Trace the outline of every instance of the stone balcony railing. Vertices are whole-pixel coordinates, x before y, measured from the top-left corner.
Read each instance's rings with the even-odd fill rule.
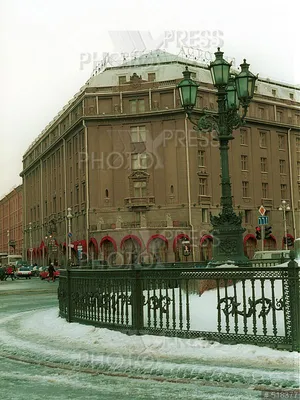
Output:
[[[145,197],[135,197],[125,198],[124,200],[125,206],[130,207],[128,208],[139,207],[149,207],[155,205],[155,200],[154,196],[149,196]]]
[[[122,229],[133,228],[140,228],[141,226],[140,222],[139,222],[133,221],[135,222],[123,222],[121,223],[121,227]]]

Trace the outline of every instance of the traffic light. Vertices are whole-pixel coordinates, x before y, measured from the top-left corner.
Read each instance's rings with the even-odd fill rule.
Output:
[[[261,228],[260,227],[256,227],[256,238],[257,240],[261,240]]]
[[[272,233],[272,227],[270,226],[267,227],[266,225],[265,230],[265,239],[269,239]]]

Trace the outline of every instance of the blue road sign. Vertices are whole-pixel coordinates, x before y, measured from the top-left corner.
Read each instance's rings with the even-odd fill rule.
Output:
[[[72,233],[70,231],[68,234],[68,237],[72,237]]]
[[[260,216],[262,217],[258,217],[258,225],[267,225],[268,223],[268,216]]]

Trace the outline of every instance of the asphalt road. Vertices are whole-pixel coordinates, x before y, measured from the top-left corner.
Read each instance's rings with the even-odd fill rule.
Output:
[[[221,375],[221,368],[218,376],[218,366],[190,365],[204,371],[213,367],[216,374],[216,380],[200,380],[187,374],[179,379],[171,374],[167,377],[160,371],[149,375],[141,365],[139,372],[114,369],[95,369],[88,365],[84,367],[72,365],[60,355],[55,358],[50,358],[46,356],[48,350],[64,351],[70,357],[78,352],[89,351],[81,345],[75,348],[73,343],[60,343],[54,340],[47,341],[37,332],[20,332],[19,328],[20,322],[28,317],[28,312],[34,312],[42,309],[46,310],[58,306],[57,295],[58,282],[40,281],[37,277],[30,280],[0,281],[0,398],[11,400],[38,400],[43,399],[52,400],[81,399],[95,400],[102,399],[126,400],[151,399],[160,400],[171,399],[257,399],[266,398],[267,391],[255,390],[253,384],[243,383],[237,379],[235,383],[230,382],[230,378],[226,379],[218,379]],[[256,371],[250,370],[242,373],[250,375]],[[168,367],[172,368],[176,366],[169,362]],[[224,365],[222,369],[224,376]]]

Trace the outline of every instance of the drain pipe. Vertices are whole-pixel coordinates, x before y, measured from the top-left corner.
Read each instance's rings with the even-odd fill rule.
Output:
[[[86,191],[86,244],[87,248],[86,249],[87,264],[88,266],[89,256],[89,211],[90,207],[89,194],[89,175],[88,154],[88,130],[84,119],[83,122],[84,132],[85,150],[86,154],[85,155],[85,169],[86,183],[85,187]]]
[[[289,173],[291,198],[291,206],[293,225],[293,231],[294,237],[296,240],[297,236],[296,227],[295,214],[294,201],[293,182],[292,162],[291,155],[291,142],[290,138],[291,130],[293,128],[289,128],[287,133],[288,143],[288,148],[289,168]]]
[[[188,199],[188,203],[189,225],[191,226],[192,232],[192,244],[193,250],[192,252],[193,262],[195,262],[194,240],[194,227],[192,223],[191,202],[191,198],[190,177],[190,172],[189,157],[189,153],[188,132],[188,127],[187,123],[188,119],[188,115],[186,113],[185,120],[185,130],[186,150],[186,159],[187,177],[187,181]]]

